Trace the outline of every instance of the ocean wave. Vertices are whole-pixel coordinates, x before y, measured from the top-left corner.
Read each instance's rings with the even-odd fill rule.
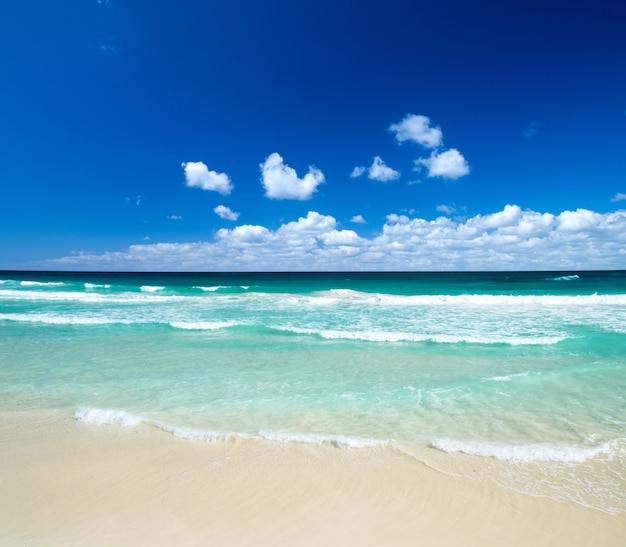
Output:
[[[503,382],[507,382],[511,381],[516,378],[520,378],[529,376],[530,372],[525,372],[521,373],[516,373],[508,375],[501,375],[483,379],[487,381]]]
[[[325,329],[315,329],[295,327],[273,327],[274,330],[297,334],[312,335],[331,340],[350,340],[374,342],[430,342],[444,344],[457,344],[464,343],[468,344],[503,345],[553,345],[565,340],[567,336],[499,336],[495,334],[480,336],[445,334],[419,334],[403,332],[379,331],[349,331]]]
[[[322,445],[330,445],[339,448],[364,448],[381,446],[385,446],[389,442],[378,439],[353,437],[344,435],[330,435],[307,433],[293,433],[270,431],[261,431],[259,434],[261,438],[274,442],[289,443],[296,443]]]
[[[45,282],[33,281],[23,280],[25,281],[20,281],[20,285],[26,287],[52,287],[67,286],[67,283],[61,282]]]
[[[166,286],[158,286],[144,285],[140,287],[140,291],[150,293],[157,292],[165,290]]]
[[[195,286],[192,288],[207,292],[213,292],[217,291],[221,289],[229,288],[230,287],[219,285],[215,286]]]
[[[581,278],[577,275],[575,274],[573,275],[568,275],[556,277],[549,279],[552,281],[573,281]]]
[[[135,426],[143,422],[143,418],[123,410],[108,409],[102,408],[79,408],[74,415],[74,419],[81,422],[99,425],[115,425],[127,427]]]
[[[86,316],[68,316],[38,313],[34,314],[18,313],[0,313],[0,320],[19,322],[39,323],[53,325],[101,325],[122,324],[129,325],[136,324],[138,321],[132,320]]]
[[[218,330],[235,326],[242,324],[234,321],[231,322],[227,321],[191,321],[187,322],[183,321],[169,322],[173,328],[185,330]]]
[[[85,281],[84,286],[86,290],[105,289],[110,289],[112,285],[108,284],[98,284],[86,282]]]
[[[610,454],[615,451],[615,442],[608,442],[593,446],[587,446],[564,444],[545,443],[529,444],[508,444],[492,442],[481,442],[465,441],[443,438],[432,440],[431,446],[438,450],[449,453],[461,453],[469,455],[495,458],[501,460],[521,462],[543,462],[580,463],[602,454]]]
[[[331,435],[269,431],[261,431],[256,434],[238,432],[176,426],[126,411],[117,409],[81,407],[74,412],[74,419],[81,422],[97,425],[112,425],[126,427],[132,427],[142,424],[152,426],[177,437],[188,440],[199,440],[213,442],[235,439],[250,440],[258,439],[276,443],[288,443],[326,445],[344,449],[356,449],[388,445],[387,441],[355,437],[343,435]]]
[[[185,302],[195,298],[203,298],[199,296],[195,297],[177,295],[161,295],[148,292],[144,293],[123,292],[102,294],[97,292],[61,291],[44,292],[33,290],[5,289],[0,289],[0,298],[31,301],[71,302],[94,303],[114,303],[131,304],[173,302]]]
[[[618,305],[626,306],[626,294],[619,294],[603,295],[599,294],[577,295],[503,295],[499,294],[421,295],[393,295],[381,293],[368,293],[356,291],[349,289],[336,289],[323,293],[319,296],[331,296],[338,300],[397,306],[427,306],[438,307],[442,306],[501,307],[548,306],[559,308],[564,306],[599,305],[613,306]]]
[[[302,307],[304,305],[312,307],[347,304],[402,307],[461,308],[502,308],[516,310],[527,308],[551,308],[558,310],[562,308],[595,306],[606,307],[626,306],[626,294],[550,295],[501,295],[497,294],[425,295],[397,295],[361,292],[348,289],[335,289],[306,295],[294,293],[268,293],[247,291],[245,286],[237,287],[216,286],[212,287],[192,287],[198,291],[194,294],[176,293],[175,289],[169,290],[164,286],[142,285],[139,292],[132,290],[110,290],[112,286],[84,283],[84,291],[74,290],[42,290],[35,285],[25,285],[21,282],[22,289],[8,287],[0,289],[0,297],[21,300],[104,302],[119,303],[164,302],[174,301],[185,302],[202,301],[207,298],[226,299],[245,299],[246,303],[252,301],[266,302],[270,301],[273,305]],[[108,289],[101,294],[95,289]],[[71,285],[61,283],[55,287]],[[50,283],[45,287],[54,287]]]

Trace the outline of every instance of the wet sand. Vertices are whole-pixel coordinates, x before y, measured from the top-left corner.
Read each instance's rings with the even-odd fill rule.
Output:
[[[487,482],[446,475],[403,453],[387,448],[341,449],[332,447],[244,440],[213,442],[183,440],[148,426],[128,428],[80,423],[63,414],[1,413],[0,418],[0,545],[452,545],[621,546],[626,536],[626,514],[612,515],[573,504],[519,494]]]

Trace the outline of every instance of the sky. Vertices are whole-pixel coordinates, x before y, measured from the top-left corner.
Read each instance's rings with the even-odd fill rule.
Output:
[[[626,269],[626,3],[615,0],[572,1],[552,0],[316,0],[2,0],[0,12],[0,269],[163,271],[228,271],[409,270],[422,271]]]

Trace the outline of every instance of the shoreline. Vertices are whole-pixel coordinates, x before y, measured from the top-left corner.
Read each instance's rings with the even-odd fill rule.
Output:
[[[273,443],[260,440],[191,441],[174,437],[144,425],[133,428],[85,424],[59,413],[0,413],[0,543],[7,545],[25,544],[120,545],[220,544],[225,545],[415,545],[481,545],[487,542],[511,545],[621,545],[626,534],[626,514],[611,515],[575,504],[520,494],[487,482],[446,475],[407,455],[385,447],[340,449],[330,446]]]

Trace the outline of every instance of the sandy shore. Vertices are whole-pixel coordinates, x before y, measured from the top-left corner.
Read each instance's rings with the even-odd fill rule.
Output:
[[[248,441],[208,442],[183,440],[150,427],[128,428],[82,424],[67,416],[0,414],[0,545],[462,545],[603,545],[622,545],[626,536],[626,514],[613,516],[570,503],[561,503],[506,491],[488,483],[444,475],[406,455],[384,448],[353,449]]]

